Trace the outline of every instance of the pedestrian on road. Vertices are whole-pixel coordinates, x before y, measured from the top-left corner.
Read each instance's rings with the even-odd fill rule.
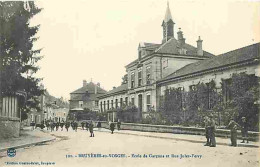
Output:
[[[74,126],[75,122],[74,119],[71,123],[71,126],[73,130],[75,129]]]
[[[82,130],[84,130],[85,122],[83,121],[81,122]]]
[[[56,122],[55,127],[56,125],[56,131],[58,131],[59,127],[59,122]]]
[[[115,124],[113,122],[109,124],[111,125],[110,126],[111,134],[113,134],[115,128]]]
[[[50,128],[50,120],[47,120],[46,123],[47,130],[51,129]]]
[[[121,128],[121,123],[119,119],[118,118],[117,126],[118,132]]]
[[[97,124],[98,131],[102,130],[101,129],[101,122],[99,120]]]
[[[65,127],[68,133],[68,130],[70,126],[70,122],[66,122]]]
[[[240,143],[245,143],[245,141],[246,139],[248,144],[249,143],[248,136],[248,124],[245,117],[242,117],[242,121],[241,128],[242,137],[243,141]]]
[[[77,132],[78,124],[76,120],[74,123],[74,127],[76,133]]]
[[[61,131],[63,131],[63,127],[65,123],[64,124],[64,120],[63,119],[60,123]]]
[[[210,143],[210,147],[216,147],[215,132],[216,129],[215,125],[216,127],[215,122],[213,115],[214,114],[210,114],[209,119],[210,117],[209,126],[209,131]]]
[[[31,128],[32,126],[31,130],[34,130],[35,128],[35,122],[32,120],[30,124]]]
[[[231,138],[231,146],[232,146],[236,147],[237,145],[237,130],[239,126],[234,120],[233,118],[232,118],[229,123],[228,126],[229,130],[230,128]]]
[[[93,131],[94,125],[92,121],[92,119],[89,125],[90,137],[94,137],[94,132]]]
[[[210,129],[209,125],[210,121],[209,117],[205,116],[204,118],[205,128],[205,136],[207,140],[205,145],[203,146],[210,146],[210,131],[209,133]]]

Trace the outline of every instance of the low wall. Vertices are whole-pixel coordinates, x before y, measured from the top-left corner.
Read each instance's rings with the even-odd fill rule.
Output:
[[[20,131],[20,120],[19,118],[15,118],[5,117],[0,116],[0,139],[4,139],[12,137],[19,137]]]
[[[121,129],[124,130],[132,130],[137,131],[152,132],[167,133],[182,134],[201,135],[205,135],[205,130],[204,128],[190,127],[175,126],[157,125],[146,124],[126,123],[121,123]],[[230,130],[222,129],[216,129],[215,135],[218,137],[223,137],[227,138],[230,137]],[[259,132],[253,132],[249,131],[248,133],[249,137],[249,140],[254,141],[259,141]],[[101,126],[104,128],[109,128],[109,126],[107,122],[101,121]],[[238,130],[238,136],[237,134],[238,139],[242,139],[241,133],[242,132]]]

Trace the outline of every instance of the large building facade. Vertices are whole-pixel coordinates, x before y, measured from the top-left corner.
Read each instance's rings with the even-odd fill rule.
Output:
[[[116,106],[116,104],[119,99],[123,99],[123,104],[134,104],[138,109],[140,113],[139,116],[145,117],[149,112],[152,109],[156,110],[158,107],[160,92],[158,93],[159,88],[157,82],[165,78],[174,72],[189,64],[213,58],[216,56],[202,49],[202,40],[198,36],[197,46],[195,47],[186,43],[183,33],[181,29],[177,32],[177,38],[174,37],[174,22],[168,5],[166,10],[165,17],[162,22],[163,36],[162,43],[160,44],[141,42],[138,47],[138,58],[134,61],[125,66],[127,74],[127,83],[123,86],[118,87],[113,92],[115,93],[108,93],[99,97],[99,109],[103,112],[110,109],[112,106]],[[120,91],[116,91],[118,88]]]

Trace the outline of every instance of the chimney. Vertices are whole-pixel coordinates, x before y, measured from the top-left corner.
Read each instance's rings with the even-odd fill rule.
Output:
[[[114,85],[113,90],[116,88]]]
[[[202,44],[203,40],[202,41],[199,35],[199,39],[197,41],[197,55],[202,56],[203,56]]]
[[[100,83],[98,81],[97,86],[100,87]]]
[[[185,44],[185,38],[183,38],[183,31],[182,33],[181,29],[180,27],[178,32],[177,33],[178,37],[178,41],[182,44],[181,45]]]
[[[87,81],[85,80],[83,80],[83,86],[84,88],[87,84]]]

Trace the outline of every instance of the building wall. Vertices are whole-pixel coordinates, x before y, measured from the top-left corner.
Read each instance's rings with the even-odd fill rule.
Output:
[[[233,68],[228,70],[222,71],[206,74],[201,76],[193,77],[183,80],[172,82],[170,82],[162,86],[158,87],[160,95],[164,95],[166,89],[169,88],[173,88],[184,87],[184,90],[187,91],[189,90],[189,86],[192,85],[198,84],[200,82],[207,83],[213,80],[215,81],[216,85],[217,88],[221,88],[221,83],[222,79],[227,79],[232,77],[232,74],[237,73],[241,73],[245,72],[247,74],[257,74],[257,73],[259,69],[259,65],[252,65],[250,66],[246,66],[237,68]]]

